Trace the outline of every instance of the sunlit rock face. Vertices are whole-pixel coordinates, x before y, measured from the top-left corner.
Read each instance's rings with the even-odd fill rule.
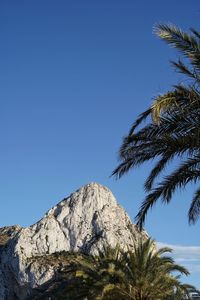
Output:
[[[49,255],[56,252],[67,251],[78,251],[88,253],[94,253],[101,249],[104,244],[108,244],[112,246],[119,245],[124,249],[133,247],[134,243],[141,237],[145,239],[147,236],[146,232],[139,232],[136,226],[131,223],[130,219],[122,207],[118,205],[113,195],[109,189],[96,183],[90,183],[60,202],[54,207],[49,210],[42,219],[32,226],[25,228],[18,226],[5,227],[0,229],[0,300],[21,299],[26,299],[33,289],[39,287],[55,277],[56,269],[55,265],[44,265],[37,263],[37,257]]]

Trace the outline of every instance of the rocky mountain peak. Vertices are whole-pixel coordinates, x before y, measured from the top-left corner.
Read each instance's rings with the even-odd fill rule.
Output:
[[[66,208],[70,208],[70,214],[74,209],[78,214],[78,210],[82,210],[79,213],[82,219],[83,215],[81,214],[87,212],[88,208],[91,212],[100,211],[105,205],[112,206],[116,206],[116,200],[113,195],[111,191],[106,187],[94,182],[95,183],[92,182],[82,187],[68,197],[63,200],[54,207],[48,211],[46,215],[49,216],[53,214],[56,217],[62,213],[66,214],[67,213]]]
[[[15,293],[17,299],[25,299],[32,289],[43,284],[52,278],[55,274],[54,268],[49,266],[39,266],[35,258],[62,252],[77,251],[88,253],[94,253],[106,243],[114,247],[117,243],[123,248],[132,247],[139,237],[147,237],[146,232],[140,233],[135,225],[131,223],[130,219],[122,207],[118,205],[115,198],[109,189],[97,183],[90,183],[81,188],[60,202],[46,213],[43,218],[33,225],[26,228],[22,228],[18,226],[12,227],[8,227],[0,229],[0,240],[5,241],[0,244],[0,256],[1,260],[0,269],[0,300],[12,299],[10,295]],[[15,279],[13,284],[13,277]]]

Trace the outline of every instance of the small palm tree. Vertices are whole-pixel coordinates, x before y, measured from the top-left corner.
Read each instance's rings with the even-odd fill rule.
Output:
[[[152,169],[144,185],[147,195],[141,206],[140,210],[136,218],[138,226],[142,228],[145,221],[146,215],[150,208],[161,198],[164,203],[169,203],[175,191],[179,188],[183,188],[189,183],[195,183],[199,182],[200,176],[200,33],[191,28],[191,35],[172,25],[158,25],[155,30],[157,35],[162,39],[177,49],[190,63],[186,63],[183,59],[172,63],[177,71],[187,76],[188,81],[186,85],[181,84],[174,86],[172,90],[162,95],[158,96],[149,108],[138,117],[132,126],[128,134],[124,139],[119,153],[120,159],[120,165],[113,171],[113,175],[119,178],[129,171],[129,170],[150,160],[157,159],[155,166]],[[189,222],[195,224],[200,214],[200,188],[199,186],[194,194],[188,214]],[[155,186],[154,183],[166,166],[178,157],[180,162],[174,171],[167,175]],[[150,121],[146,125],[137,129],[146,119]]]
[[[182,294],[187,294],[187,287],[181,283],[178,276],[174,276],[172,272],[188,275],[188,271],[183,267],[176,264],[171,257],[165,255],[166,252],[171,252],[171,249],[167,248],[162,248],[156,251],[154,241],[150,239],[145,241],[139,240],[133,251],[124,252],[117,247],[113,249],[109,247],[104,249],[99,254],[99,256],[86,256],[84,260],[78,263],[75,267],[75,279],[71,286],[67,287],[70,291],[74,290],[76,293],[76,299],[101,300],[112,300],[116,299],[125,300],[161,300],[175,299],[175,294],[181,293]]]

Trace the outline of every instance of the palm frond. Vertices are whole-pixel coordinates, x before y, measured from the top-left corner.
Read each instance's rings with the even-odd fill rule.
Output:
[[[199,51],[199,44],[197,39],[196,41],[196,37],[183,31],[179,28],[178,27],[173,25],[174,24],[160,24],[156,26],[155,25],[154,31],[156,34],[158,36],[169,44],[171,45],[182,52],[183,52],[183,54],[187,56],[194,52]]]
[[[199,82],[200,81],[200,77],[199,76],[196,72],[195,69],[189,69],[189,67],[184,64],[184,62],[179,59],[177,62],[173,61],[171,61],[171,63],[175,68],[176,69],[181,73],[192,78],[193,79],[194,79]]]
[[[192,201],[188,214],[189,223],[193,223],[192,224],[196,223],[197,220],[199,216],[200,212],[200,187],[195,193],[193,198]]]
[[[132,126],[128,134],[123,140],[119,152],[119,164],[112,174],[117,178],[121,177],[131,170],[149,161],[156,162],[145,182],[144,187],[147,195],[141,206],[140,210],[136,217],[138,224],[142,229],[148,210],[160,199],[167,204],[170,201],[175,191],[180,188],[184,188],[188,183],[192,182],[196,183],[200,178],[200,83],[200,34],[197,30],[193,29],[188,33],[171,24],[160,24],[155,27],[155,32],[158,36],[183,54],[183,60],[182,58],[177,61],[172,63],[178,71],[190,78],[189,84],[175,84],[171,90],[154,98],[152,105],[145,111],[141,113]],[[199,202],[199,190],[194,196],[188,215],[190,223],[195,223],[200,215]],[[180,161],[174,171],[166,176],[164,172],[169,163],[176,162],[176,158]],[[146,124],[142,123],[147,120]],[[160,180],[161,174],[163,178]]]
[[[136,128],[145,120],[146,120],[146,119],[151,113],[151,108],[147,109],[146,111],[139,115],[139,116],[136,120],[131,127],[130,131],[129,132],[129,136],[132,135]]]
[[[153,169],[151,171],[144,185],[145,191],[150,191],[152,188],[153,183],[156,177],[162,172],[168,162],[173,159],[174,155],[174,153],[166,153],[157,163]]]

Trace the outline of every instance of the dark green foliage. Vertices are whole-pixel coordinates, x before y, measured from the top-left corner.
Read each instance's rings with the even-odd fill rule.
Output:
[[[179,277],[171,274],[175,271],[181,274],[189,275],[188,271],[183,267],[175,263],[171,257],[164,255],[168,252],[172,251],[168,248],[163,248],[159,250],[155,250],[155,242],[150,239],[145,241],[139,240],[133,251],[129,251],[125,252],[117,247],[113,249],[109,247],[105,247],[102,251],[100,251],[98,256],[85,256],[75,267],[76,274],[74,279],[68,289],[73,295],[73,289],[75,293],[73,299],[104,300],[114,300],[118,299],[123,300],[166,300],[170,297],[175,300],[175,295],[178,294],[186,295],[189,286],[181,284]]]
[[[34,300],[110,300],[179,300],[179,295],[183,296],[188,294],[188,290],[191,286],[182,284],[177,276],[173,275],[175,270],[179,274],[189,275],[188,271],[183,267],[176,264],[172,258],[165,254],[172,251],[168,248],[156,249],[154,241],[150,239],[144,240],[140,239],[132,251],[123,251],[117,245],[114,249],[106,245],[97,255],[71,254],[68,258],[68,264],[58,270],[56,277],[50,282],[39,288],[30,299]],[[66,257],[62,255],[56,257],[60,259]]]
[[[124,139],[119,153],[120,163],[118,167],[113,171],[113,175],[119,178],[129,171],[129,170],[150,160],[156,159],[155,165],[152,169],[144,185],[147,195],[136,218],[138,226],[142,228],[145,221],[146,215],[150,208],[160,199],[165,203],[169,203],[175,191],[179,188],[183,188],[189,183],[198,183],[200,178],[200,33],[191,28],[191,34],[185,33],[178,28],[172,25],[158,25],[155,29],[156,34],[162,39],[180,51],[183,56],[184,61],[180,59],[176,62],[171,62],[177,71],[190,78],[186,85],[180,84],[174,86],[172,90],[162,95],[159,95],[148,109],[139,116],[132,126],[128,134]],[[200,188],[198,188],[193,197],[188,214],[189,222],[194,224],[197,220],[200,213]],[[169,163],[176,159],[177,157],[181,162],[171,174],[164,176],[160,182],[155,185],[155,181],[164,170]],[[147,124],[141,127],[144,120],[148,120]]]

